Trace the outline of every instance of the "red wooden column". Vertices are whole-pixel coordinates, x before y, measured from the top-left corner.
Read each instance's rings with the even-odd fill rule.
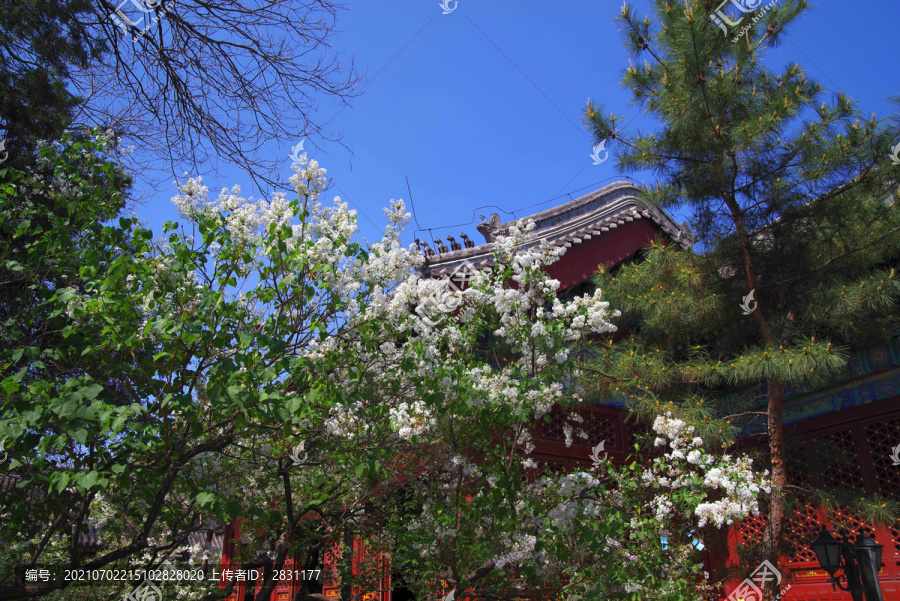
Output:
[[[391,601],[391,584],[390,555],[383,550],[376,549],[372,545],[353,537],[352,542],[352,571],[354,575],[362,576],[367,573],[374,576],[371,586],[367,587],[360,585],[353,586],[352,592],[353,596],[361,596],[363,601]],[[342,545],[336,541],[326,550],[324,559],[323,592],[324,596],[337,599],[341,597],[342,584],[339,571],[341,563],[344,559],[342,555]]]

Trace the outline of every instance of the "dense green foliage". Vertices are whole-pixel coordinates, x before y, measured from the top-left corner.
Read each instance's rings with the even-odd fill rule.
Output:
[[[555,406],[579,403],[570,354],[592,334],[612,331],[608,306],[597,293],[560,301],[545,270],[562,252],[528,236],[532,223],[497,239],[494,268],[471,273],[465,291],[446,290],[444,282],[415,274],[424,257],[398,241],[409,214],[392,202],[384,239],[365,248],[353,240],[356,217],[342,202],[327,208],[317,201],[326,181],[315,160],[295,170],[296,199],[247,200],[226,189],[213,203],[199,180],[187,180],[173,200],[194,232],[166,223],[166,240],[157,240],[134,220],[118,215],[129,183],[108,154],[113,142],[99,135],[42,146],[36,170],[0,170],[2,345],[0,349],[0,437],[7,462],[0,494],[0,535],[7,544],[0,559],[0,595],[13,599],[33,594],[14,567],[38,565],[86,569],[158,566],[181,552],[187,538],[237,523],[241,536],[233,560],[283,566],[290,556],[306,557],[309,569],[324,550],[339,548],[347,559],[349,536],[391,554],[391,564],[420,596],[451,589],[457,599],[490,596],[512,599],[541,586],[555,596],[636,600],[648,589],[667,601],[699,600],[708,584],[690,534],[708,522],[717,527],[753,512],[764,483],[746,459],[709,454],[683,421],[660,416],[655,427],[668,453],[644,464],[615,466],[596,450],[592,467],[562,475],[551,473],[533,459],[533,424]],[[138,583],[132,581],[71,588],[58,581],[42,592],[54,599],[117,599]],[[358,598],[374,587],[380,564],[366,561],[354,574],[344,568],[340,580]],[[236,580],[222,591],[216,581],[175,587],[176,599],[211,601],[229,595]],[[510,359],[491,366],[475,353],[489,325]],[[189,548],[192,564],[221,558],[194,542]],[[85,549],[82,533],[97,532],[98,544]],[[255,597],[263,601],[275,586],[270,578]]]

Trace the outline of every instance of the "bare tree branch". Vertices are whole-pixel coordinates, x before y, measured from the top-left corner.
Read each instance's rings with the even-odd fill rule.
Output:
[[[71,69],[71,87],[87,101],[78,110],[73,127],[110,126],[136,147],[132,162],[145,168],[150,159],[166,159],[170,173],[179,176],[186,167],[196,172],[201,165],[222,161],[234,164],[250,173],[257,185],[284,186],[273,171],[279,163],[260,159],[259,152],[271,140],[295,141],[304,137],[339,142],[313,114],[323,101],[345,104],[354,94],[358,82],[351,59],[346,64],[336,59],[330,39],[340,5],[330,0],[286,0],[239,2],[235,0],[164,0],[154,12],[127,14],[139,26],[125,28],[116,12],[122,2],[96,0],[94,7],[94,22],[85,24],[90,32],[105,43],[109,50],[84,68]],[[147,32],[139,35],[146,22]]]

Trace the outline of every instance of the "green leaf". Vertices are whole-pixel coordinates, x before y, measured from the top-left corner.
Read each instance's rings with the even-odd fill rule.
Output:
[[[292,414],[296,413],[304,403],[304,398],[298,395],[295,395],[288,398],[286,403],[286,407],[288,411]]]
[[[78,430],[73,434],[73,438],[80,444],[84,446],[87,442],[88,431],[82,428]]]
[[[114,419],[110,427],[111,431],[115,433],[119,432],[128,420],[128,415],[120,415]]]
[[[51,481],[55,476],[56,478],[55,488],[59,494],[67,487],[71,477],[71,474],[67,472],[56,472],[51,477]]]
[[[57,414],[60,418],[65,418],[71,416],[74,412],[77,406],[76,400],[70,398],[63,404],[61,408],[55,410]]]
[[[78,486],[86,490],[90,490],[95,487],[105,488],[109,482],[107,478],[101,478],[96,470],[93,470],[87,473],[79,473],[74,476],[75,480]]]
[[[238,332],[238,337],[240,346],[242,349],[246,349],[253,345],[253,337],[249,333],[241,331],[242,332]]]
[[[2,386],[4,391],[8,394],[11,395],[17,391],[22,380],[27,372],[28,368],[24,367],[18,372],[12,376],[7,377],[3,382]]]
[[[88,386],[81,388],[81,393],[86,400],[94,400],[103,389],[103,386],[96,382]]]
[[[202,492],[197,494],[195,498],[198,503],[202,508],[213,503],[217,498],[215,494],[208,492]]]

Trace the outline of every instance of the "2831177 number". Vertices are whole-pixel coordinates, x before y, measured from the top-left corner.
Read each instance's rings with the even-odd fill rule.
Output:
[[[294,570],[284,569],[275,571],[273,579],[277,581],[281,580],[285,580],[289,581],[294,580],[319,580],[321,575],[322,570]]]

